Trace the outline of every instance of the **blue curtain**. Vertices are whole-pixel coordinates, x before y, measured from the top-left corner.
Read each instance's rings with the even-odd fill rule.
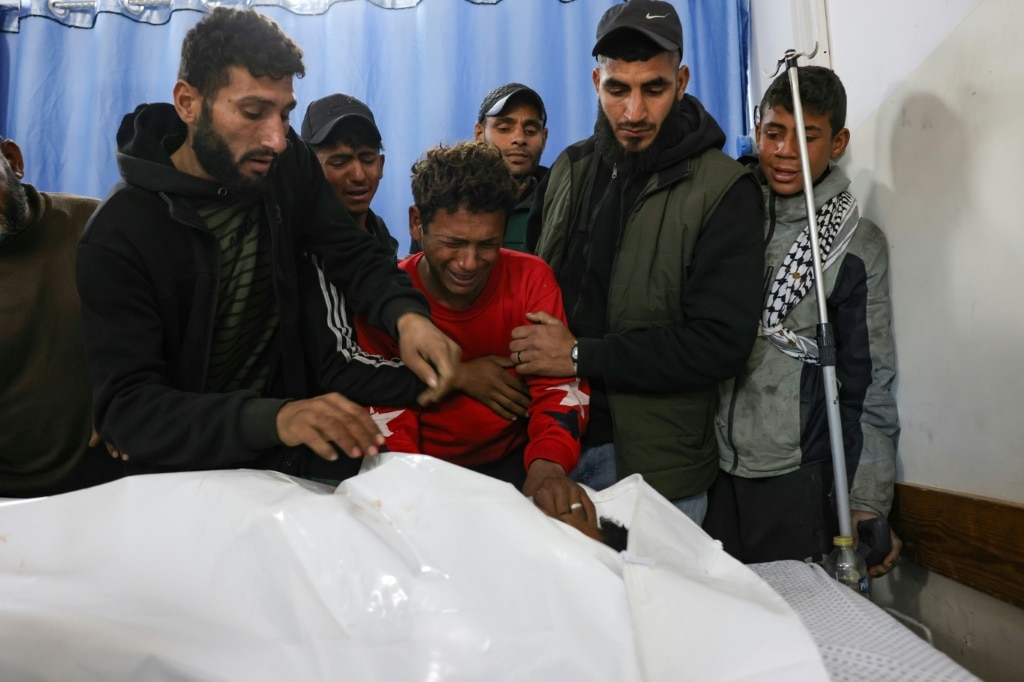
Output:
[[[307,75],[294,84],[299,105],[291,123],[297,128],[309,101],[334,92],[346,92],[364,100],[374,112],[383,136],[386,156],[385,176],[373,205],[405,247],[408,243],[409,167],[431,145],[470,138],[481,98],[494,86],[521,80],[541,93],[548,111],[549,142],[542,161],[548,166],[565,146],[592,133],[597,103],[590,75],[595,63],[590,55],[598,19],[616,0],[506,0],[491,4],[444,0],[424,0],[410,9],[387,9],[368,1],[337,2],[319,16],[298,15],[280,7],[258,7],[282,26],[304,51]],[[22,18],[17,33],[0,33],[0,135],[16,140],[25,154],[27,180],[41,189],[103,197],[118,179],[114,155],[114,136],[121,117],[142,102],[170,101],[183,35],[203,16],[197,11],[175,11],[162,26],[140,23],[116,14],[98,14],[91,29],[72,28],[37,16]],[[746,131],[749,0],[674,0],[684,25],[684,58],[692,73],[688,91],[700,98],[729,136],[726,152],[735,156]]]

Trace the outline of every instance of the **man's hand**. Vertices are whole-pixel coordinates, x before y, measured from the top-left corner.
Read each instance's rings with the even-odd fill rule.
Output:
[[[568,477],[560,464],[549,460],[537,459],[531,463],[522,489],[523,495],[533,498],[535,504],[548,515],[557,518],[563,518],[566,514],[577,513],[582,509],[585,518],[597,521],[596,509],[582,487]]]
[[[882,563],[870,568],[867,573],[873,578],[877,578],[886,574],[896,566],[900,560],[900,555],[903,544],[900,538],[890,528],[891,550],[887,556],[883,559]],[[851,516],[852,531],[854,535],[855,544],[859,543],[859,539],[857,527],[860,522],[868,519],[878,517],[877,513],[867,511],[853,510]]]
[[[127,461],[130,457],[128,455],[120,452],[110,444],[102,440],[95,428],[91,432],[90,438],[87,445],[90,449],[98,445],[102,442],[111,456],[115,459],[120,459],[123,461]]]
[[[458,345],[438,329],[429,318],[415,313],[406,313],[400,317],[397,324],[401,359],[429,388],[418,396],[417,400],[419,404],[424,406],[436,403],[442,399],[452,388],[461,357],[461,350]]]
[[[351,458],[359,458],[365,455],[377,455],[379,446],[384,445],[384,438],[368,413],[366,409],[335,392],[310,399],[288,402],[277,412],[276,423],[278,437],[284,445],[293,446],[304,444],[325,460],[335,461],[338,457],[335,445]]]
[[[497,356],[486,356],[461,364],[452,390],[459,391],[484,404],[501,417],[510,421],[526,415],[531,403],[531,398],[527,385],[520,377],[511,374],[506,370],[514,366],[509,359]]]
[[[519,374],[552,377],[571,377],[575,375],[571,354],[575,338],[569,330],[560,320],[545,312],[526,313],[527,320],[534,324],[517,327],[513,330],[510,346],[510,360],[516,364],[516,369]]]

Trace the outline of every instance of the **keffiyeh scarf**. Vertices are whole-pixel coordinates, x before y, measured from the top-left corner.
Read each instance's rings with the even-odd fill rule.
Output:
[[[818,348],[816,340],[795,334],[782,325],[786,318],[802,299],[811,291],[814,284],[813,258],[809,230],[806,226],[796,239],[784,259],[770,287],[758,332],[782,352],[809,364],[818,364]],[[837,261],[845,251],[859,223],[859,210],[856,200],[848,191],[843,191],[823,204],[816,213],[823,271]]]

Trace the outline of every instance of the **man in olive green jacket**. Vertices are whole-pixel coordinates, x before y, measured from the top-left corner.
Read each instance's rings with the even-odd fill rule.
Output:
[[[570,372],[589,378],[592,388],[590,425],[575,478],[600,489],[636,472],[699,524],[706,508],[706,490],[715,478],[718,458],[713,425],[718,383],[741,372],[755,337],[760,306],[763,263],[762,210],[758,186],[748,171],[720,151],[726,136],[696,98],[684,94],[690,73],[681,63],[683,31],[674,7],[665,2],[633,2],[612,7],[600,21],[594,53],[599,63],[592,76],[601,103],[594,136],[571,146],[560,155],[540,188],[531,226],[539,254],[554,267],[569,317],[569,328],[542,314],[529,316],[531,324],[516,329],[509,350],[520,374],[563,375]]]

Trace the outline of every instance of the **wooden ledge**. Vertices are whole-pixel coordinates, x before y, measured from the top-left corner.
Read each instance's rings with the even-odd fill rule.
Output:
[[[938,573],[1020,607],[1024,607],[1024,505],[1000,500],[904,483],[897,483],[891,520],[894,528],[905,544],[905,552],[919,564]]]

